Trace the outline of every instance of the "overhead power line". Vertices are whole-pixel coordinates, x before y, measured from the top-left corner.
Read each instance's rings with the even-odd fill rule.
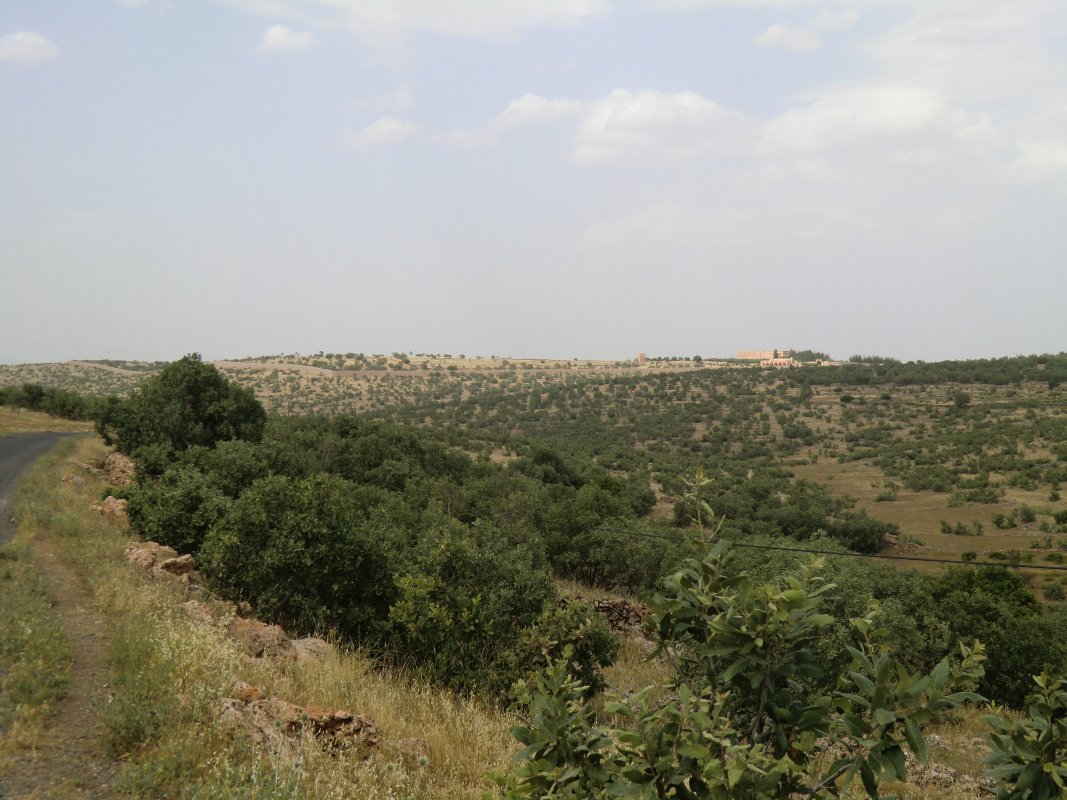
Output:
[[[1047,565],[1027,563],[992,561],[967,561],[937,558],[928,558],[912,556],[856,553],[807,548],[756,544],[730,540],[735,547],[774,551],[780,551],[830,556],[947,564],[958,566],[984,566],[1017,568],[1067,572],[1067,566]],[[599,531],[667,541],[680,544],[684,543],[685,539],[665,534],[600,527]]]

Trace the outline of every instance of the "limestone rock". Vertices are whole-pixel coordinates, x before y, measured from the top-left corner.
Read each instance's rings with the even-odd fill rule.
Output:
[[[266,657],[271,658],[294,657],[293,644],[280,626],[272,625],[253,619],[235,616],[227,625],[227,633],[241,644],[246,654],[252,657]]]
[[[938,749],[950,749],[945,739],[941,736],[937,734],[930,734],[926,736],[926,742],[928,747]]]
[[[292,653],[295,660],[298,665],[312,664],[320,662],[328,658],[334,654],[336,648],[328,642],[318,637],[305,637],[300,639],[292,640]]]
[[[150,573],[154,576],[176,583],[191,592],[202,592],[205,585],[203,577],[195,568],[195,561],[191,555],[180,556],[173,548],[149,541],[130,545],[125,551],[126,558],[132,564]]]
[[[298,742],[287,736],[281,726],[259,709],[236,699],[227,698],[221,701],[219,722],[223,729],[242,733],[254,742],[264,747],[273,754],[293,758],[298,754]]]
[[[213,626],[217,624],[217,619],[215,611],[210,603],[194,600],[189,600],[181,605],[183,612],[191,619],[202,624],[209,626]]]
[[[99,513],[110,519],[124,524],[128,524],[127,512],[126,511],[128,501],[109,495],[102,502],[91,504],[90,509]]]
[[[925,766],[927,767],[916,776],[922,785],[933,785],[945,788],[952,786],[957,780],[959,774],[955,769],[943,764],[933,762]]]
[[[135,475],[135,467],[132,459],[118,452],[111,452],[104,461],[103,468],[110,486],[121,487],[134,481]]]
[[[195,562],[192,555],[187,554],[163,560],[156,565],[159,570],[178,576],[186,575],[194,571],[195,567]]]
[[[130,545],[124,552],[125,556],[130,563],[147,571],[153,569],[157,563],[178,557],[178,553],[173,548],[150,541]]]
[[[356,750],[366,758],[381,741],[381,734],[376,724],[369,718],[343,710],[317,706],[301,707],[279,698],[263,696],[259,687],[247,687],[238,693],[250,699],[228,698],[221,701],[220,722],[226,728],[244,733],[251,739],[277,754],[293,757],[297,756],[302,736],[310,735],[323,745],[331,748]]]
[[[261,686],[255,686],[239,681],[236,687],[236,699],[245,704],[267,698],[265,687]]]
[[[325,743],[334,747],[354,748],[367,753],[381,741],[381,735],[375,723],[368,718],[361,715],[356,715],[344,710],[318,706],[308,706],[303,709],[302,724],[308,724],[316,737]]]
[[[95,475],[104,474],[99,463],[95,463],[91,461],[85,461],[83,462],[73,462],[79,467],[89,473]]]

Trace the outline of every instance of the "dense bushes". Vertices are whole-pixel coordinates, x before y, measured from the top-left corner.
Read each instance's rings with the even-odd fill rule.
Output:
[[[216,475],[206,475],[193,467],[175,465],[165,469],[159,480],[142,482],[138,487],[122,492],[128,501],[127,512],[134,527],[145,538],[170,546],[183,553],[195,553],[199,550],[208,531],[228,508],[229,500],[219,489]]]
[[[216,587],[231,599],[248,601],[260,615],[300,630],[333,629],[347,637],[380,636],[391,605],[397,597],[386,538],[368,526],[363,492],[355,485],[337,476],[322,474],[304,480],[275,476],[256,481],[231,504],[206,537],[201,552],[202,569]]]
[[[722,449],[700,481],[699,497],[677,476],[658,471],[616,441],[576,441],[560,447],[515,445],[520,456],[509,465],[495,463],[453,428],[425,431],[381,421],[347,417],[272,418],[261,426],[240,402],[200,405],[196,415],[165,431],[153,431],[145,392],[128,401],[113,401],[101,426],[134,451],[139,463],[139,483],[127,491],[131,520],[144,535],[196,553],[216,588],[299,632],[328,628],[462,691],[483,691],[499,697],[546,652],[560,655],[567,644],[586,684],[597,685],[597,669],[612,658],[611,639],[578,611],[558,610],[551,575],[569,576],[590,584],[648,591],[681,561],[680,527],[691,527],[704,502],[728,520],[723,530],[738,541],[781,545],[783,535],[823,548],[876,552],[896,528],[855,510],[852,503],[758,455],[751,461],[743,448],[729,452],[728,439],[701,442]],[[1067,620],[1042,613],[1025,588],[990,576],[972,585],[890,573],[865,564],[833,567],[841,588],[825,595],[836,621],[822,627],[814,642],[821,663],[841,667],[849,660],[847,620],[863,613],[862,603],[872,594],[881,600],[891,644],[912,669],[930,669],[958,638],[978,636],[990,645],[990,669],[982,688],[997,701],[1019,703],[1033,665],[1062,665]],[[230,394],[194,356],[162,371],[173,400],[200,383],[223,398]],[[913,483],[929,488],[946,485],[975,491],[989,484],[986,476],[958,478],[971,465],[912,464]],[[715,424],[744,426],[759,418],[743,380],[730,401],[717,407]],[[664,494],[679,496],[673,529],[641,519],[655,504],[650,479],[658,480]],[[670,409],[659,422],[691,431],[694,417]],[[783,562],[779,575],[795,567]],[[227,408],[228,421],[214,413]]]
[[[570,551],[570,538],[599,526],[606,518],[632,517],[636,492],[626,483],[551,452],[534,453],[511,469],[493,464],[407,428],[346,417],[262,420],[261,410],[194,355],[164,369],[129,400],[110,400],[99,429],[138,461],[138,484],[125,490],[131,521],[143,535],[195,555],[213,587],[225,596],[250,603],[258,615],[301,633],[327,629],[420,671],[440,683],[462,691],[483,691],[500,698],[549,653],[571,645],[584,674],[595,684],[601,668],[614,658],[614,639],[600,623],[557,608],[546,543],[553,543],[557,556]]]
[[[863,553],[878,553],[885,544],[887,535],[899,534],[899,527],[894,524],[881,521],[867,515],[865,511],[844,511],[829,523],[826,532],[852,550]]]
[[[0,406],[7,406],[42,412],[56,417],[74,420],[89,420],[95,418],[101,403],[98,399],[85,396],[72,391],[54,387],[48,387],[33,383],[25,383],[20,386],[0,387]]]
[[[203,363],[198,354],[192,354],[170,364],[148,379],[125,400],[112,397],[100,409],[96,428],[105,441],[139,460],[138,467],[157,474],[165,469],[171,455],[197,445],[209,447],[220,441],[238,439],[256,441],[261,437],[266,420],[265,411],[251,391],[227,380],[213,365]]]
[[[849,620],[863,614],[869,598],[881,603],[880,626],[886,630],[885,645],[911,670],[929,670],[959,642],[979,638],[986,647],[988,662],[977,691],[994,701],[1019,709],[1032,687],[1030,676],[1042,670],[1061,674],[1067,667],[1067,613],[1043,608],[1017,573],[1002,567],[958,567],[936,576],[888,568],[864,559],[825,557],[820,574],[835,587],[822,596],[822,609],[835,620],[820,630],[813,646],[820,661],[831,673],[848,665]],[[801,553],[738,548],[729,573],[747,572],[755,580],[768,581],[800,571],[809,556]],[[845,552],[841,545],[820,536],[809,543],[814,549]],[[759,545],[774,544],[776,540],[758,538],[745,541]]]
[[[429,531],[416,546],[410,562],[401,565],[397,580],[400,595],[390,610],[391,641],[397,652],[427,666],[429,673],[441,683],[467,691],[479,689],[506,690],[519,675],[508,668],[506,655],[517,645],[523,629],[530,627],[556,595],[542,557],[530,547],[510,547],[505,537],[488,525],[478,525],[468,530],[455,523],[437,531]]]
[[[556,553],[553,566],[558,573],[589,585],[610,588],[622,588],[638,591],[652,590],[663,575],[668,573],[680,563],[684,549],[681,543],[665,533],[651,535],[627,522],[618,521],[613,524],[622,527],[609,527],[612,523],[579,533],[568,540],[565,548]]]

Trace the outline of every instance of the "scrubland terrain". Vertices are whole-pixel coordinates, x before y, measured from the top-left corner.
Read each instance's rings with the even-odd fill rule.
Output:
[[[1067,662],[1067,508],[1060,491],[1067,478],[1067,355],[934,364],[871,363],[783,370],[597,367],[544,369],[365,370],[344,375],[315,363],[240,362],[213,367],[191,357],[161,369],[114,363],[89,368],[143,387],[128,400],[102,402],[58,390],[96,391],[75,381],[47,391],[4,390],[5,408],[22,399],[96,419],[105,437],[135,460],[137,481],[108,490],[93,466],[105,452],[97,441],[67,445],[30,483],[19,541],[10,552],[29,598],[59,591],[35,540],[83,577],[110,632],[101,659],[113,671],[101,774],[110,789],[134,796],[187,796],[190,785],[210,786],[213,797],[252,796],[270,784],[283,796],[477,796],[494,789],[490,769],[505,777],[504,798],[543,796],[531,789],[548,762],[509,764],[519,745],[508,733],[515,719],[525,720],[524,738],[567,763],[565,737],[589,735],[612,763],[626,762],[595,725],[630,726],[681,704],[696,673],[676,660],[699,652],[705,633],[662,627],[670,609],[696,607],[692,619],[752,613],[750,635],[786,660],[809,658],[820,667],[800,694],[837,691],[837,674],[866,691],[855,649],[900,660],[898,693],[928,672],[976,666],[958,648],[980,639],[985,669],[952,678],[1002,705],[1021,709],[1038,673],[1063,674]],[[373,720],[382,742],[372,752],[330,754],[304,738],[300,758],[274,758],[264,772],[261,745],[222,726],[219,707],[249,688],[303,707],[343,708]],[[324,635],[336,646],[314,665],[249,657],[217,625],[181,611],[193,589],[128,569],[121,553],[131,535],[168,545],[196,565],[211,596],[299,636]],[[962,708],[937,711],[927,732],[933,767],[908,762],[908,784],[893,783],[898,758],[904,759],[903,717],[882,726],[888,760],[870,762],[898,797],[976,798],[987,745],[983,703],[974,698]],[[43,692],[7,734],[15,744],[47,736],[48,709],[79,693],[63,689],[79,667],[61,649],[39,660]],[[782,602],[798,626],[817,605],[826,612],[798,639],[760,616]],[[550,735],[536,723],[566,709],[579,715]],[[734,697],[747,697],[749,667],[729,673]],[[588,689],[550,683],[561,663]],[[62,627],[43,604],[16,612]],[[107,490],[120,496],[102,508],[112,520],[87,509]],[[739,644],[724,641],[707,652],[712,666]],[[899,714],[919,714],[932,695],[922,691]],[[844,777],[846,796],[863,796],[857,771]],[[827,765],[815,760],[795,785],[809,785]],[[658,701],[639,713],[645,685]],[[868,556],[903,556],[927,561],[871,561]],[[728,558],[708,548],[735,541]],[[821,752],[801,736],[796,752]],[[746,575],[752,592],[729,589]],[[874,645],[863,624],[883,631]]]
[[[5,573],[0,588],[5,647],[0,647],[0,664],[6,677],[0,684],[0,785],[10,797],[50,798],[256,796],[266,789],[271,797],[480,797],[492,788],[489,771],[505,770],[517,746],[509,732],[514,720],[491,704],[460,698],[409,675],[386,669],[363,653],[343,646],[322,660],[305,664],[250,657],[217,629],[182,611],[189,593],[184,586],[157,579],[128,564],[122,552],[134,538],[123,522],[91,510],[108,481],[96,467],[107,451],[98,440],[65,441],[26,477],[17,501],[17,542],[1,551]],[[219,702],[248,684],[293,702],[355,709],[378,722],[385,744],[374,758],[324,753],[312,740],[304,743],[299,758],[264,758],[254,743],[237,739],[219,723]],[[985,751],[980,710],[970,709],[941,719],[928,730],[932,763],[912,766],[913,780],[884,787],[901,798],[973,798]],[[665,679],[669,671],[659,661],[648,662],[638,640],[628,640],[619,662],[608,670],[609,685],[624,693]],[[566,581],[563,594],[619,600],[622,596]],[[402,748],[417,745],[415,757]],[[845,796],[862,796],[854,787]]]

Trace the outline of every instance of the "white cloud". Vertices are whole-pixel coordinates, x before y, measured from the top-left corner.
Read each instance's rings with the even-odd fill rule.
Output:
[[[760,147],[764,153],[816,153],[843,148],[858,143],[884,149],[887,140],[922,135],[944,121],[950,114],[936,92],[922,87],[894,86],[847,85],[832,88],[807,96],[803,105],[779,115],[762,126]]]
[[[387,60],[397,60],[405,55],[413,36],[422,32],[492,41],[507,41],[537,27],[575,27],[608,9],[608,0],[502,0],[491,2],[484,0],[213,0],[218,3],[247,13],[302,22],[321,29],[341,28],[350,32],[366,47]]]
[[[490,122],[490,126],[496,128],[506,128],[547,121],[579,114],[582,109],[582,103],[577,100],[564,98],[548,99],[535,94],[528,93],[513,101],[498,115]]]
[[[774,24],[752,39],[753,44],[760,47],[781,47],[792,52],[801,52],[815,49],[821,46],[822,42],[817,32],[807,28],[796,28],[790,29],[780,24]]]
[[[22,31],[0,36],[0,62],[7,62],[24,65],[35,65],[45,63],[59,57],[60,53],[59,48],[46,37],[38,33],[26,31]]]
[[[645,159],[673,159],[696,155],[732,155],[744,149],[753,122],[743,115],[727,110],[694,92],[665,93],[646,90],[635,92],[617,88],[605,98],[588,105],[576,134],[574,156],[577,162],[588,165],[635,157]]]
[[[502,112],[492,118],[484,127],[472,128],[462,128],[434,137],[439,141],[467,148],[474,148],[491,146],[497,142],[502,131],[523,126],[548,122],[563,118],[576,116],[582,112],[583,104],[580,100],[565,98],[547,98],[531,93],[526,93],[508,104]]]
[[[857,11],[853,9],[847,9],[837,13],[832,12],[824,9],[817,15],[810,20],[808,24],[812,27],[818,30],[831,31],[836,31],[845,30],[852,27],[858,19],[859,15]]]
[[[860,15],[854,10],[848,9],[836,14],[824,9],[817,15],[809,19],[805,25],[793,28],[780,24],[774,24],[752,39],[753,44],[760,47],[780,47],[793,52],[802,52],[816,49],[823,44],[819,31],[842,31],[854,25]]]
[[[356,111],[397,116],[404,116],[411,113],[415,107],[415,96],[409,85],[400,85],[394,89],[380,94],[369,95],[357,98],[350,103],[350,107]]]
[[[1067,85],[1067,61],[1049,45],[1050,31],[1062,30],[1067,23],[1067,4],[1035,1],[1024,3],[1002,3],[930,4],[913,17],[880,35],[866,48],[882,67],[898,80],[934,86],[963,102],[1006,101],[1016,105],[1026,104],[1043,93],[1056,91]]]
[[[461,128],[437,135],[433,138],[437,141],[463,148],[472,149],[493,146],[498,140],[498,134],[496,130],[488,127],[478,128]]]
[[[367,126],[359,132],[347,134],[344,138],[346,142],[352,149],[363,150],[391,144],[401,141],[414,134],[417,130],[417,126],[412,122],[393,116],[387,116],[379,119]]]
[[[1067,170],[1067,139],[1055,140],[1021,141],[1018,145],[1018,155],[1011,165],[1014,172],[1023,177],[1051,178],[1061,183]]]
[[[693,10],[723,8],[754,8],[801,9],[822,8],[828,6],[841,6],[871,8],[914,8],[925,4],[929,5],[937,3],[954,2],[956,0],[647,0],[651,5],[662,8],[685,10]],[[971,3],[991,2],[993,0],[967,0]]]
[[[339,11],[347,27],[358,34],[372,37],[406,35],[420,31],[470,38],[502,41],[512,39],[526,30],[539,27],[573,27],[608,8],[606,0],[511,0],[488,3],[483,0],[311,0],[314,4],[333,8]]]
[[[301,32],[294,31],[282,25],[278,24],[269,28],[264,32],[259,49],[264,53],[283,52],[293,52],[302,51],[316,46],[318,42],[316,35],[311,31]]]

